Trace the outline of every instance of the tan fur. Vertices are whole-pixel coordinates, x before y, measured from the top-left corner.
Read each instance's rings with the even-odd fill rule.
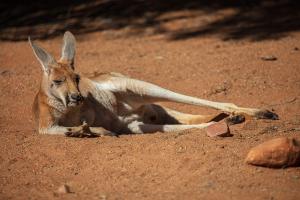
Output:
[[[204,128],[215,122],[212,122],[220,115],[195,115],[179,112],[153,103],[157,101],[171,101],[209,107],[221,110],[230,114],[245,114],[262,118],[269,118],[276,119],[277,115],[268,111],[264,110],[249,108],[242,108],[230,103],[213,102],[176,93],[146,82],[130,78],[118,73],[100,73],[88,78],[83,76],[79,77],[74,70],[75,42],[75,38],[70,32],[66,32],[64,36],[64,41],[61,60],[57,61],[47,52],[29,40],[35,54],[42,65],[43,73],[43,77],[40,88],[34,101],[33,110],[37,124],[38,129],[40,134],[59,134],[78,137],[87,136],[92,136],[106,134],[112,135],[126,133],[143,133],[160,131],[164,132],[179,131],[194,128]]]

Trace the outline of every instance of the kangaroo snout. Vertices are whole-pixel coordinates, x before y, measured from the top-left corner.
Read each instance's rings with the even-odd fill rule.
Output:
[[[82,95],[78,92],[75,93],[74,91],[72,94],[71,92],[68,96],[68,106],[75,106],[79,104],[79,103],[83,101],[83,99]]]
[[[79,102],[82,101],[83,98],[81,94],[79,93],[71,93],[69,96],[70,100],[73,101]]]
[[[71,93],[70,97],[71,99],[72,100],[77,101],[81,101],[82,99],[82,98],[81,94],[77,93]]]

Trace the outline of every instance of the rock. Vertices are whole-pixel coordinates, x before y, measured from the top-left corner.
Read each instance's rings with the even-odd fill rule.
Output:
[[[267,167],[279,168],[283,167],[296,166],[300,166],[300,141],[294,138],[281,137],[279,138],[273,139],[258,145],[250,150],[245,160],[249,164]]]
[[[233,136],[230,133],[229,127],[228,126],[225,121],[222,121],[215,123],[207,127],[206,130],[207,136],[212,137],[221,136],[219,137],[224,137]]]
[[[69,186],[64,184],[65,185],[61,185],[58,189],[57,193],[59,194],[63,194],[70,193],[70,187]]]

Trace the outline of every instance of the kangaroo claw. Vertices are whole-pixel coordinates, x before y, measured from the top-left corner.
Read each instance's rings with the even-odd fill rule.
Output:
[[[265,119],[278,120],[279,118],[279,116],[275,113],[272,112],[268,110],[264,110],[260,111],[255,114],[255,118],[258,119]]]
[[[79,126],[72,130],[72,129],[64,134],[67,136],[70,137],[77,137],[81,138],[86,137],[99,137],[99,135],[90,131],[90,129],[87,123],[84,121],[82,125]]]
[[[225,119],[225,121],[227,124],[228,125],[232,125],[241,123],[245,121],[245,116],[243,115],[233,115],[235,116],[231,116]]]

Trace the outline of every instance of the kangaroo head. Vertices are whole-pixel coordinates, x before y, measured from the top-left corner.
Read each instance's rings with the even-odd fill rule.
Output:
[[[75,37],[69,32],[65,32],[63,40],[62,54],[60,60],[56,61],[53,56],[43,49],[34,43],[29,38],[29,42],[34,52],[42,67],[43,72],[43,76],[42,87],[45,91],[47,95],[53,97],[58,100],[62,102],[66,107],[72,107],[80,104],[82,97],[78,86],[80,78],[74,71],[75,42],[76,44]]]

